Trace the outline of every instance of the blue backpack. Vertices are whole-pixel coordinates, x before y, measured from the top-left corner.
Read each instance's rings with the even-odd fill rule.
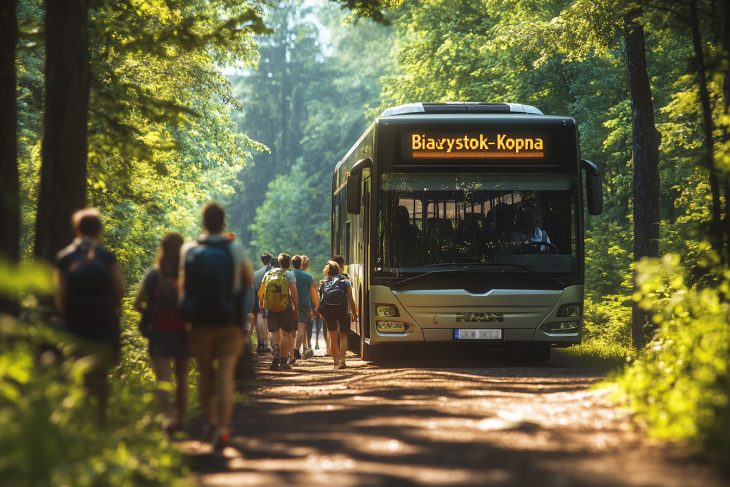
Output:
[[[185,295],[181,307],[184,318],[195,326],[205,325],[222,326],[235,324],[238,313],[236,313],[236,301],[233,290],[233,279],[235,267],[235,262],[230,247],[230,241],[220,241],[200,240],[198,245],[189,249],[186,254],[185,261]]]

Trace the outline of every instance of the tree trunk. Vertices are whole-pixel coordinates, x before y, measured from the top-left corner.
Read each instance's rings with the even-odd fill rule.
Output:
[[[702,126],[704,134],[704,148],[703,165],[708,169],[712,200],[711,215],[712,213],[711,238],[714,248],[723,261],[725,257],[724,246],[724,236],[725,232],[722,227],[720,186],[718,174],[715,166],[713,134],[714,127],[708,87],[705,62],[700,29],[697,4],[697,0],[691,0],[690,5],[690,19],[695,59],[695,67],[697,71],[699,93],[702,110]]]
[[[44,130],[41,151],[42,161],[35,238],[35,256],[51,261],[57,252],[71,240],[73,235],[70,223],[71,213],[85,205],[87,149],[87,119],[89,92],[89,60],[87,32],[88,18],[88,0],[47,0],[46,5],[45,34],[46,55],[45,62],[46,98],[43,124]]]
[[[0,230],[0,261],[17,262],[19,258],[20,226],[19,201],[19,179],[17,159],[17,123],[15,50],[17,41],[16,0],[5,0],[0,3]],[[17,301],[0,296],[0,314],[17,314]]]
[[[730,113],[730,0],[723,0],[721,14],[721,29],[723,52],[723,56],[725,60],[725,71],[723,74],[723,89],[724,111],[726,115]],[[726,172],[724,184],[725,202],[725,221],[723,227],[725,231],[726,253],[726,262],[730,263],[730,173]],[[730,134],[728,130],[728,125],[723,125],[723,139],[726,143],[730,138]]]
[[[642,257],[657,257],[659,252],[659,172],[658,168],[660,135],[655,127],[651,89],[647,68],[644,35],[644,31],[639,19],[641,11],[635,10],[624,16],[624,30],[632,110],[633,188],[634,242],[634,261],[638,262]],[[646,341],[646,335],[649,315],[634,303],[632,314],[632,333],[633,343],[636,348],[642,348]]]

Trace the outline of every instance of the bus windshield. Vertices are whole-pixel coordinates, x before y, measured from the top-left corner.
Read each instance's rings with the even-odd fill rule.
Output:
[[[522,265],[540,272],[559,273],[573,273],[577,271],[575,213],[575,196],[578,189],[571,184],[571,176],[560,174],[528,174],[522,175],[471,173],[436,174],[432,173],[388,173],[381,176],[378,206],[376,256],[376,272],[387,275],[427,272],[435,266],[476,264],[489,262],[511,264],[510,272],[519,272]]]

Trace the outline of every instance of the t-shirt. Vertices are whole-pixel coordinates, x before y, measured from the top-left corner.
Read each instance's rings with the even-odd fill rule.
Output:
[[[119,340],[119,318],[114,309],[111,271],[107,271],[101,282],[81,283],[78,287],[74,287],[68,280],[73,265],[86,258],[87,253],[91,250],[94,260],[104,265],[108,268],[117,262],[116,256],[93,240],[76,238],[70,245],[58,252],[54,263],[66,281],[66,307],[62,318],[64,325],[68,331],[88,339],[106,341],[116,345]]]
[[[301,269],[295,269],[293,272],[295,276],[298,295],[299,309],[310,309],[312,305],[310,291],[313,282],[313,278],[311,274]]]
[[[256,291],[260,288],[261,284],[266,273],[271,269],[271,265],[262,266],[262,267],[255,271],[253,279],[253,286]]]

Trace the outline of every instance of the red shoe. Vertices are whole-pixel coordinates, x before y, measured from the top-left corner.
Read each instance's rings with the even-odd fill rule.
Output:
[[[231,438],[230,433],[226,432],[218,432],[215,438],[214,445],[214,449],[218,451],[222,450],[226,447],[230,445]]]

